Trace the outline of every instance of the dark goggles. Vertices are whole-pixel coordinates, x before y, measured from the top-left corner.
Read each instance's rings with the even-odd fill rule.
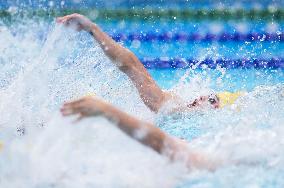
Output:
[[[217,104],[215,103],[219,102],[219,98],[216,96],[218,95],[212,94],[208,96],[208,102],[213,105],[213,104]]]

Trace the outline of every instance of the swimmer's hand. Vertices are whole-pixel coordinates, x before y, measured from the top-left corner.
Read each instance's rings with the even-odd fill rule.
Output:
[[[93,22],[86,17],[82,15],[75,13],[74,14],[68,15],[62,17],[58,17],[56,21],[59,23],[64,24],[66,26],[71,27],[77,30],[78,31],[84,30],[88,32],[90,32],[91,31],[94,24]]]
[[[86,117],[103,115],[107,110],[109,105],[101,100],[100,100],[95,97],[88,96],[75,101],[65,103],[61,109],[61,112],[63,116],[75,115],[78,114],[79,116],[79,120]]]

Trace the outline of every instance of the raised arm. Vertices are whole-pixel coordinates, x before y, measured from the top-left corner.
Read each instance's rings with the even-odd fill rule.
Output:
[[[109,120],[113,122],[117,127],[125,133],[132,138],[145,145],[151,148],[157,152],[166,156],[174,161],[178,160],[186,163],[189,168],[199,168],[212,169],[212,165],[203,154],[189,149],[187,146],[187,144],[180,140],[172,137],[167,134],[157,127],[149,123],[141,121],[104,102],[93,97],[86,97],[79,100],[67,103],[65,103],[61,110],[62,114],[65,116],[76,114],[80,115],[80,119],[85,117],[92,116],[96,116],[100,115],[105,117]]]
[[[78,14],[72,14],[57,19],[57,22],[73,27],[77,30],[84,30],[92,34],[94,38],[99,44],[103,50],[106,55],[117,65],[119,69],[127,75],[131,80],[137,89],[143,102],[149,107],[152,111],[157,112],[166,100],[170,97],[167,93],[163,92],[155,82],[146,69],[136,56],[130,51],[114,41],[114,40],[101,30],[96,24],[92,22],[87,18],[82,15]]]

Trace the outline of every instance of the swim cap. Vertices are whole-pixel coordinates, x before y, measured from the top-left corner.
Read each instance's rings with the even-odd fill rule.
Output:
[[[89,93],[88,93],[84,96],[87,97],[92,97],[96,96],[96,94],[91,92]]]
[[[222,93],[218,93],[217,95],[219,99],[219,107],[222,108],[227,105],[232,105],[238,98],[238,97],[242,95],[242,92],[233,92],[235,93],[227,92],[220,92]]]
[[[0,141],[0,151],[2,151],[4,146],[4,145],[2,141]]]

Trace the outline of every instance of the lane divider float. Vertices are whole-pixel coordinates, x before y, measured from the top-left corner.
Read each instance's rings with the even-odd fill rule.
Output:
[[[240,19],[257,20],[261,19],[270,20],[284,20],[284,8],[276,8],[254,9],[197,9],[162,9],[164,8],[156,9],[146,9],[142,8],[132,9],[94,9],[90,8],[80,9],[74,9],[76,8],[69,9],[57,7],[52,7],[45,9],[26,10],[28,9],[14,11],[6,10],[0,10],[0,17],[8,17],[13,16],[17,14],[29,16],[52,17],[60,16],[70,14],[75,12],[86,15],[92,19],[125,20],[155,20],[159,19],[188,20],[198,20],[202,19],[215,20],[235,20]]]
[[[152,33],[148,32],[150,33],[133,33],[125,34],[121,33],[117,34],[111,34],[112,38],[116,41],[118,42],[123,41],[132,41],[137,40],[142,42],[145,41],[160,41],[164,42],[179,41],[185,41],[189,42],[194,41],[218,41],[222,42],[229,41],[251,41],[249,42],[258,41],[268,41],[283,42],[284,40],[284,33],[250,33],[246,34],[238,33],[229,33],[213,34],[209,33],[204,35],[197,33],[188,33],[182,32],[174,33],[170,32],[162,33]]]
[[[259,59],[218,59],[216,60],[212,59],[196,60],[192,59],[176,58],[142,58],[141,61],[147,69],[167,69],[171,68],[175,69],[180,68],[180,69],[193,68],[207,68],[214,69],[218,67],[223,68],[231,69],[238,68],[257,68],[280,69],[284,69],[284,58]]]

